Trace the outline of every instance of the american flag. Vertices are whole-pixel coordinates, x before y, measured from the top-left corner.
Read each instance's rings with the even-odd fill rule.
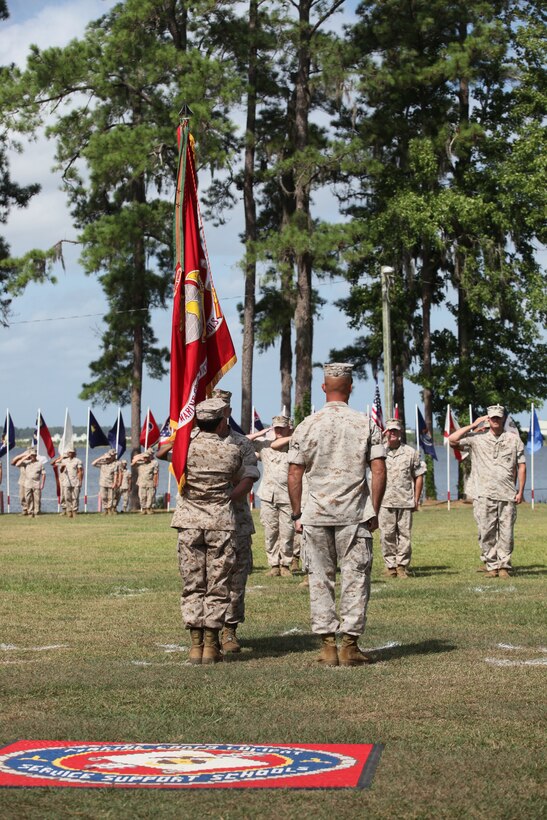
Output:
[[[379,388],[377,383],[376,386],[374,400],[372,405],[371,414],[371,419],[383,433],[384,427],[382,407],[381,402]]]

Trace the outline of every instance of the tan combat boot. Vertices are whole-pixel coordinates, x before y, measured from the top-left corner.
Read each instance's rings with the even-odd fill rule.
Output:
[[[359,649],[357,636],[344,633],[342,637],[342,643],[339,652],[339,660],[340,666],[357,666],[374,663],[373,659],[365,654]]]
[[[383,572],[383,575],[389,577],[397,577],[397,568],[395,567],[386,567]]]
[[[309,575],[307,574],[306,573],[305,577],[298,585],[299,588],[308,588],[309,590]]]
[[[290,568],[291,572],[295,573],[299,571],[300,567],[299,561],[298,557],[293,557],[291,563]]]
[[[282,565],[280,568],[280,576],[283,577],[292,577],[292,573],[290,568]]]
[[[488,577],[492,578],[494,577],[498,577],[498,571],[497,569],[494,569],[490,570],[485,570],[484,575],[484,577]]]
[[[221,642],[222,640],[222,649],[223,653],[238,653],[241,651],[241,647],[236,636],[237,624],[225,624],[222,633]]]
[[[404,566],[397,566],[396,571],[396,577],[399,578],[409,578],[410,576],[406,567]]]
[[[213,664],[222,661],[223,657],[219,643],[219,629],[204,628],[204,642],[202,658],[202,664]]]
[[[266,573],[267,576],[272,577],[279,577],[281,574],[280,567],[278,566],[272,566]]]
[[[203,629],[199,628],[190,628],[191,646],[189,653],[189,662],[193,665],[199,665],[202,663],[203,647]]]
[[[511,575],[510,571],[506,568],[500,568],[498,571],[498,577],[500,578],[507,579],[511,577]]]
[[[317,662],[325,666],[338,666],[339,664],[338,654],[335,634],[326,634],[321,636],[321,650]]]

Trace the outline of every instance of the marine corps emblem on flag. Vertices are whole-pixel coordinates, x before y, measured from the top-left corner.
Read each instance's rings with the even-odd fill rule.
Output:
[[[93,744],[46,741],[21,741],[0,750],[0,786],[51,786],[139,788],[352,788],[363,788],[369,786],[381,749],[373,744],[277,745],[192,744]]]

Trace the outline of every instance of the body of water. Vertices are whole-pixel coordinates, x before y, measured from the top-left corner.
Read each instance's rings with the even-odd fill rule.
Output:
[[[535,497],[536,503],[547,503],[547,445],[534,455]],[[438,460],[435,464],[435,479],[438,501],[447,500],[447,448],[441,445],[436,447]],[[58,509],[54,473],[50,465],[46,464],[46,481],[42,496],[42,512],[57,512]],[[87,512],[98,512],[99,478],[99,469],[89,465],[87,480]],[[169,489],[171,497],[170,507],[173,508],[176,502],[176,484],[173,476],[169,479],[168,464],[159,461],[159,481],[157,491],[157,497],[166,495]],[[18,483],[20,470],[9,465],[10,497],[11,513],[20,512]],[[452,500],[457,500],[457,463],[452,453],[450,453],[450,487]],[[4,512],[7,512],[7,471],[6,458],[2,458],[3,480],[0,486],[4,499]],[[531,455],[526,453],[528,471],[525,494],[525,501],[531,501]],[[89,464],[103,452],[97,449],[89,452]],[[76,452],[85,467],[85,447]],[[10,451],[10,460],[22,451],[21,447]],[[84,487],[80,496],[80,511],[84,510]],[[255,497],[259,486],[259,481],[255,486]]]

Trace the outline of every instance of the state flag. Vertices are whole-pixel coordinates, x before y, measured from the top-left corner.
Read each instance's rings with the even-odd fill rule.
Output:
[[[140,433],[140,438],[139,440],[142,447],[151,447],[157,442],[160,437],[160,430],[154,417],[151,411],[149,409],[146,418]]]
[[[430,456],[434,459],[438,461],[432,436],[422,415],[418,407],[417,409],[417,417],[419,441],[425,454]]]
[[[116,450],[116,458],[120,459],[123,454],[126,450],[126,437],[125,426],[120,412],[114,425],[109,431],[107,435],[108,441],[112,449]]]
[[[451,411],[450,407],[448,404],[446,415],[444,431],[444,446],[450,447],[448,439],[450,435],[456,431],[460,427]],[[468,452],[464,453],[457,449],[453,449],[454,456],[458,462],[461,462],[464,458],[468,456]]]
[[[2,435],[0,447],[0,457],[4,456],[7,452],[15,447],[15,428],[10,414],[8,413],[5,420]]]
[[[96,419],[93,413],[90,410],[89,415],[88,444],[92,448],[104,446],[109,446],[109,441]]]
[[[63,435],[59,443],[58,452],[61,456],[68,450],[74,449],[74,437],[72,423],[68,411],[66,413]]]
[[[530,417],[530,421],[527,444],[526,445],[526,450],[530,453],[539,451],[543,445],[544,438],[541,431],[536,411],[534,410]]]
[[[255,431],[260,431],[265,429],[260,417],[258,413],[254,407],[253,409],[253,426]]]

